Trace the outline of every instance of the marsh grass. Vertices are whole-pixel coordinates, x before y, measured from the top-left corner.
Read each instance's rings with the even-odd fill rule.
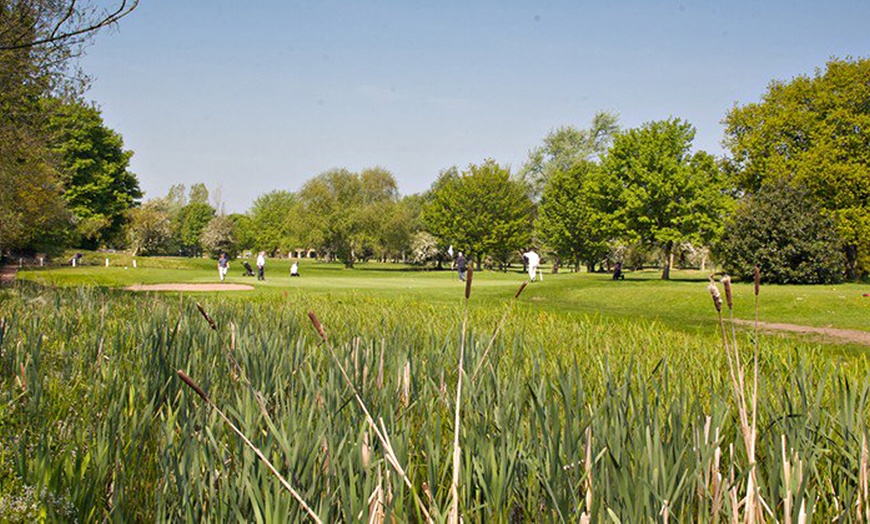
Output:
[[[758,499],[765,503],[764,519],[799,521],[864,519],[868,515],[867,360],[853,357],[833,365],[823,349],[732,331],[724,352],[713,311],[708,335],[690,335],[648,322],[614,321],[593,316],[552,314],[522,304],[535,288],[527,289],[513,306],[507,301],[487,309],[466,309],[459,291],[455,307],[370,298],[292,301],[276,295],[250,300],[207,296],[197,298],[217,329],[205,321],[192,298],[128,294],[81,288],[55,291],[20,285],[1,305],[0,382],[0,461],[0,508],[8,520],[227,521],[277,522],[304,521],[308,515],[254,451],[176,375],[183,369],[324,522],[363,520],[417,522],[447,520],[454,508],[463,522],[619,521],[623,522],[744,520],[750,473],[756,471]],[[748,451],[727,358],[732,355],[745,365],[753,360],[757,341],[757,394],[746,388],[749,425],[755,426],[755,460]],[[461,396],[455,394],[465,367],[480,369],[474,380],[463,380]],[[321,330],[312,329],[308,311],[316,311]],[[456,435],[461,445],[459,468],[454,467]]]

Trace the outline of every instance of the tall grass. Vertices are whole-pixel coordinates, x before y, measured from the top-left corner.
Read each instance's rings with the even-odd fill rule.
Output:
[[[25,286],[6,296],[0,314],[0,513],[8,520],[306,521],[310,515],[254,450],[259,451],[321,521],[446,521],[453,509],[464,522],[616,521],[620,522],[745,520],[747,491],[757,494],[764,520],[866,519],[868,515],[867,361],[861,357],[834,363],[821,348],[731,331],[727,346],[743,367],[753,361],[758,341],[757,405],[748,423],[756,428],[754,459],[747,449],[726,352],[717,340],[715,311],[711,309],[710,337],[681,334],[650,323],[611,322],[591,317],[541,313],[506,300],[486,310],[469,309],[466,330],[461,296],[454,308],[360,298],[351,301],[214,298],[200,299],[214,330],[189,297],[123,294],[90,289],[46,290]],[[251,447],[177,375],[182,369],[250,443]],[[474,380],[463,379],[461,396],[456,394],[463,372],[480,369]],[[311,328],[308,311],[316,311],[323,333]],[[756,480],[751,491],[746,486],[754,471]],[[456,440],[462,445],[456,468]]]

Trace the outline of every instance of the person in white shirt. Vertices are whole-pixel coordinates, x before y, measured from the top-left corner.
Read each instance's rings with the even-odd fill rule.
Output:
[[[290,276],[293,277],[297,277],[299,276],[298,265],[298,261],[294,261],[294,262],[291,267],[290,272]]]
[[[523,254],[523,256],[526,260],[528,265],[528,270],[530,281],[534,282],[536,274],[540,276],[540,280],[543,281],[543,272],[541,271],[539,272],[540,261],[540,257],[537,253],[531,250]]]
[[[258,256],[257,259],[258,276],[258,280],[265,280],[264,274],[265,268],[265,252],[261,251]]]

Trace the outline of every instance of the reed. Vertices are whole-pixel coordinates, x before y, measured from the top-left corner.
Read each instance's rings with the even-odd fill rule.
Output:
[[[265,463],[263,456],[322,521],[447,521],[453,513],[464,522],[625,521],[869,521],[867,419],[870,406],[869,362],[859,356],[836,361],[820,347],[729,328],[727,311],[702,334],[680,333],[655,323],[616,321],[574,314],[553,314],[529,306],[526,294],[505,297],[504,307],[441,306],[360,296],[349,300],[201,297],[142,297],[91,289],[50,290],[22,287],[3,302],[4,331],[0,344],[0,449],[0,512],[11,521],[96,521],[300,521],[312,518]],[[177,371],[196,378],[195,384],[219,409],[207,408]],[[479,372],[471,381],[464,370],[472,363]],[[734,287],[734,311],[743,303],[739,291]],[[727,307],[727,286],[719,306]],[[248,445],[218,411],[244,435]]]

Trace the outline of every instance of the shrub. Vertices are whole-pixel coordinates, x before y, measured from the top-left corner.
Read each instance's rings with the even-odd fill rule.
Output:
[[[821,284],[842,281],[844,262],[833,220],[822,213],[818,204],[812,199],[804,188],[793,186],[786,179],[764,186],[759,192],[744,199],[726,224],[725,232],[716,250],[723,267],[729,272],[745,280],[751,280],[754,266],[758,264],[766,281],[773,283],[792,284]]]

